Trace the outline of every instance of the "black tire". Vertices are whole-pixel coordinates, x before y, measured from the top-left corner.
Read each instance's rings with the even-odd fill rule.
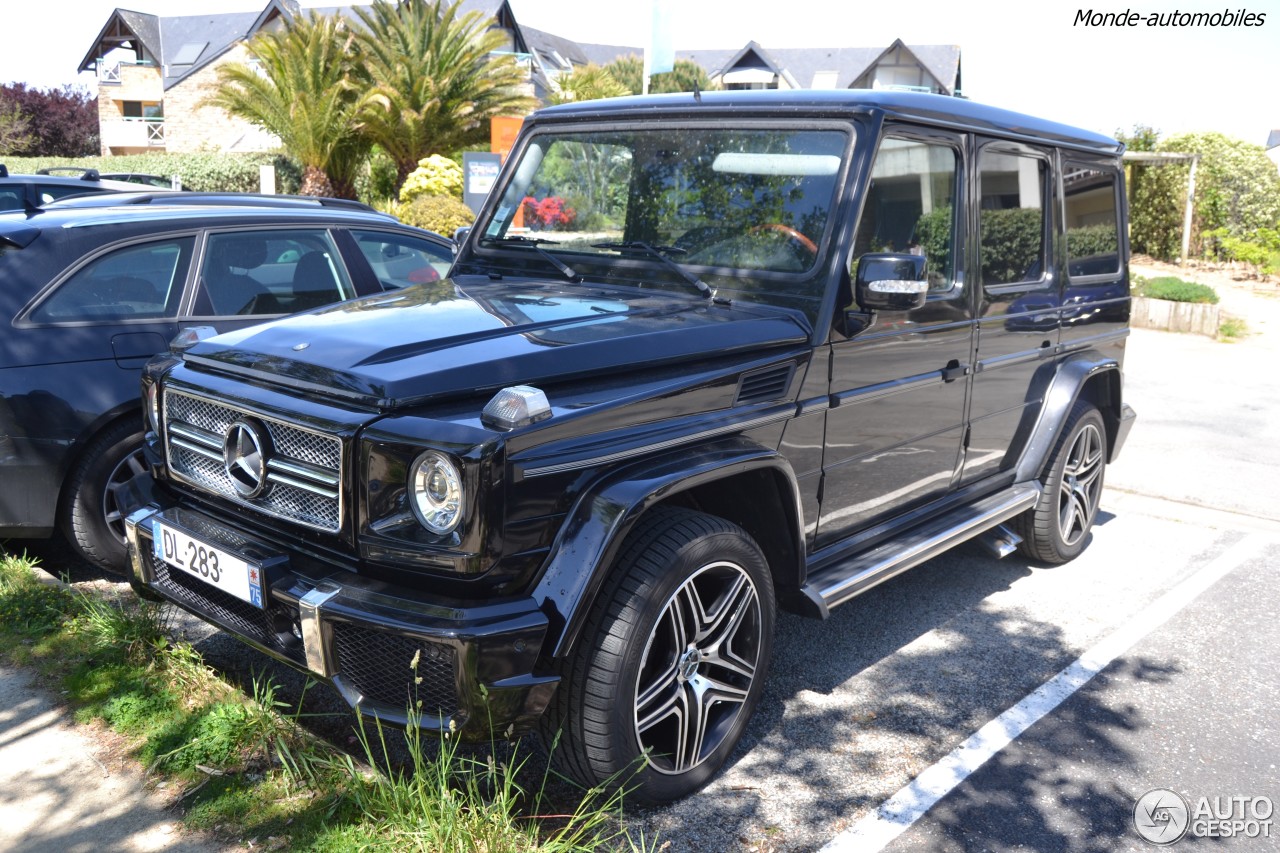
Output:
[[[1041,496],[1035,506],[1014,519],[1013,529],[1024,539],[1018,549],[1029,558],[1048,564],[1061,564],[1073,559],[1084,549],[1097,514],[1104,481],[1107,446],[1105,425],[1097,408],[1086,400],[1075,404],[1046,469]]]
[[[66,539],[79,556],[91,564],[113,574],[126,574],[127,566],[124,533],[124,489],[136,476],[147,476],[142,454],[143,431],[135,419],[129,418],[113,424],[93,438],[86,446],[67,479],[63,496],[62,528]]]
[[[755,542],[734,523],[691,510],[660,508],[641,521],[629,537],[575,647],[561,667],[562,682],[543,722],[542,737],[549,744],[560,734],[551,757],[566,774],[585,786],[623,786],[628,804],[655,805],[674,801],[700,788],[722,767],[740,738],[760,698],[772,650],[775,604],[769,567]],[[696,735],[696,726],[681,726],[681,710],[695,708],[705,736],[698,745],[686,741],[684,748],[663,749],[664,743],[679,747],[681,733]],[[697,632],[678,639],[691,620],[705,627]]]

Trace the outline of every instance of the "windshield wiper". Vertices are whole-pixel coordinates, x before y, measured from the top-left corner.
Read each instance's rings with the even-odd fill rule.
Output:
[[[728,304],[728,300],[720,300],[716,298],[716,291],[701,279],[672,260],[668,255],[682,255],[688,253],[682,248],[671,246],[652,245],[643,241],[626,241],[622,242],[604,242],[591,244],[593,248],[609,249],[621,251],[642,253],[659,261],[697,289],[699,293],[708,299],[723,304]]]
[[[509,236],[505,237],[484,237],[480,239],[481,244],[508,246],[527,246],[533,249],[565,276],[566,279],[575,284],[580,282],[581,278],[574,269],[540,246],[545,245],[558,245],[558,241],[541,238],[533,238],[522,236]]]

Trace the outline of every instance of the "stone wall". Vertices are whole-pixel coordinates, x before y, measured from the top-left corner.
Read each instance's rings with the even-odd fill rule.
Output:
[[[1149,328],[1169,331],[1194,333],[1216,338],[1221,320],[1221,313],[1218,305],[1197,303],[1177,302],[1168,300],[1134,297],[1132,301],[1131,326],[1138,328]]]
[[[272,150],[280,145],[277,139],[244,120],[230,116],[220,109],[199,105],[217,89],[217,67],[227,63],[248,61],[248,54],[243,44],[239,44],[165,92],[164,104],[166,149],[171,152],[190,153],[204,151],[229,152],[251,152]]]

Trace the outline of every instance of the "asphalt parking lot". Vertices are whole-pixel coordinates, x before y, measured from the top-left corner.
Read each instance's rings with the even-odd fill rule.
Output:
[[[1274,588],[1280,566],[1280,509],[1274,502],[1280,454],[1273,440],[1280,403],[1280,379],[1260,365],[1275,363],[1274,332],[1237,344],[1135,329],[1126,364],[1127,394],[1140,416],[1121,460],[1110,469],[1102,516],[1086,553],[1066,566],[1044,569],[1015,556],[997,561],[974,546],[955,550],[838,609],[826,624],[783,617],[767,698],[735,763],[702,794],[646,818],[676,850],[986,850],[1128,850],[1145,848],[1131,821],[1136,799],[1151,789],[1168,788],[1188,797],[1280,797],[1278,642]],[[908,826],[886,801],[1100,642],[1128,629],[1135,641],[1097,675]],[[1182,582],[1201,584],[1165,622],[1142,633],[1143,612]],[[1219,840],[1232,850],[1276,849],[1275,839],[1240,837]],[[1259,330],[1278,307],[1267,302],[1254,325]],[[978,760],[961,752],[960,765]]]
[[[853,600],[823,624],[783,614],[766,697],[731,765],[704,792],[666,809],[634,814],[633,823],[674,851],[941,850],[1139,850],[1147,846],[1133,827],[1134,802],[1150,789],[1169,788],[1194,805],[1199,797],[1280,798],[1280,725],[1276,583],[1280,565],[1280,509],[1274,502],[1280,455],[1273,438],[1280,409],[1280,379],[1268,368],[1277,353],[1270,334],[1236,345],[1138,330],[1130,341],[1127,394],[1140,416],[1120,462],[1110,468],[1102,514],[1086,553],[1066,566],[1045,569],[1014,556],[998,561],[974,545],[961,547]],[[1098,675],[1012,727],[1006,713],[1089,652]],[[1276,839],[1239,836],[1215,841],[1230,850],[1276,849]],[[1009,739],[970,737],[994,727]],[[209,651],[240,646],[213,638]]]

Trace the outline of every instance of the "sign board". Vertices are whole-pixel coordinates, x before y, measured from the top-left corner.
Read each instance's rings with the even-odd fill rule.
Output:
[[[501,167],[502,155],[496,153],[474,152],[463,152],[464,194],[463,199],[473,212],[478,213],[489,192],[494,185]]]

